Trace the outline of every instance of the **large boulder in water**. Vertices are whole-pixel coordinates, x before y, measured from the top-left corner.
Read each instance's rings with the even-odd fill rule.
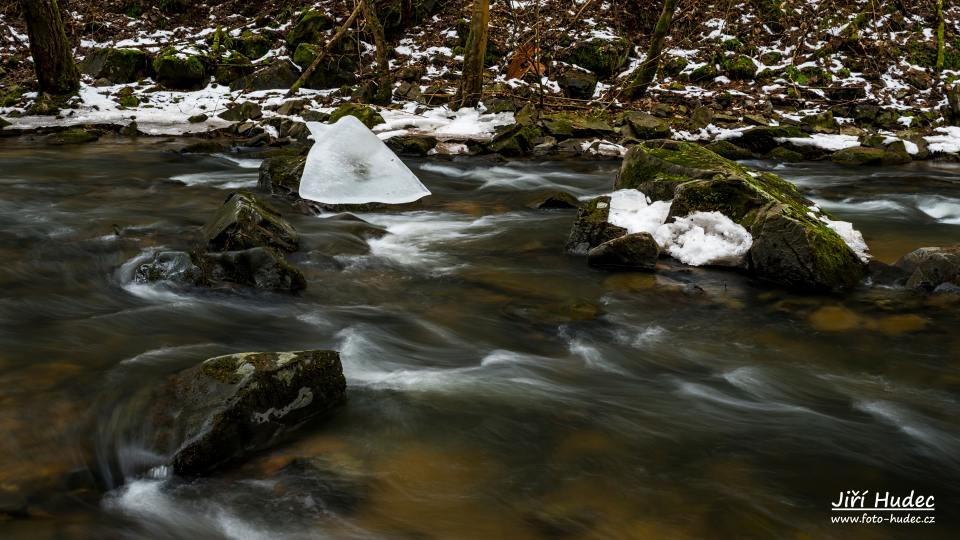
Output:
[[[627,229],[608,223],[610,201],[610,196],[601,196],[585,203],[580,208],[565,247],[567,253],[579,255],[585,255],[592,249],[610,240],[626,235]]]
[[[199,365],[171,376],[153,397],[149,419],[155,423],[157,450],[163,455],[170,455],[174,472],[183,475],[198,475],[239,460],[245,455],[272,445],[282,436],[308,420],[333,408],[344,400],[346,385],[338,353],[334,351],[310,350],[312,351],[241,353],[208,359]]]
[[[653,140],[633,147],[626,156],[616,183],[618,189],[636,189],[655,200],[673,200],[669,217],[683,217],[695,212],[720,212],[751,233],[753,242],[746,260],[747,268],[759,278],[798,288],[835,290],[853,287],[865,277],[866,267],[860,256],[837,231],[850,224],[834,221],[800,193],[794,185],[771,173],[754,171],[718,155],[696,144],[665,140]]]
[[[252,194],[243,192],[237,192],[231,194],[209,224],[204,228],[204,235],[209,251],[225,251],[242,250],[257,247],[267,247],[286,252],[296,251],[299,246],[299,237],[295,229],[283,219],[281,215]]]
[[[896,267],[904,271],[907,277],[905,285],[910,288],[928,291],[934,291],[939,288],[952,289],[960,286],[960,244],[949,247],[926,247],[920,248],[902,257],[895,263]]]

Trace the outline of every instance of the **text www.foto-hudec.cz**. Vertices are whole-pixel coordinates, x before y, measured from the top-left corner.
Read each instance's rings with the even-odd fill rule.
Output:
[[[906,495],[897,495],[887,491],[882,492],[846,490],[840,493],[835,501],[831,501],[831,511],[830,522],[836,524],[935,524],[935,496],[918,494],[913,489]]]

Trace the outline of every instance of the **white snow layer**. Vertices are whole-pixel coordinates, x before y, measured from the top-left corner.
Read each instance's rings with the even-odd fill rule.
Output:
[[[313,122],[307,123],[315,142],[308,154],[298,193],[302,198],[328,204],[361,204],[374,202],[392,204],[399,204],[413,202],[431,194],[410,169],[373,133],[354,116],[345,116],[332,125]]]
[[[659,226],[653,237],[668,254],[686,264],[694,266],[711,265],[738,266],[752,245],[753,240],[751,234],[744,228],[720,212],[695,212],[683,218],[678,218],[672,223]]]
[[[960,152],[960,127],[949,126],[935,128],[935,131],[941,135],[926,136],[926,140],[929,144],[928,148],[931,153],[953,153]]]
[[[854,228],[852,223],[844,221],[834,221],[821,214],[820,208],[816,205],[810,207],[809,216],[818,219],[839,235],[844,242],[864,263],[870,261],[869,249],[863,237],[862,233]]]
[[[666,221],[671,205],[671,201],[652,201],[640,191],[633,189],[622,189],[612,193],[608,217],[608,223],[627,229],[629,234],[641,232],[652,234]]]
[[[627,229],[628,233],[646,232],[651,234],[665,252],[684,263],[695,266],[708,265],[737,266],[752,245],[752,237],[747,230],[719,212],[695,212],[686,217],[678,218],[672,223],[665,224],[673,201],[652,201],[643,193],[634,189],[625,189],[612,192],[607,222]]]
[[[837,151],[853,147],[859,146],[859,141],[858,136],[838,134],[813,134],[809,137],[801,137],[779,138],[774,139],[779,143],[788,142],[797,146],[811,146],[829,151]]]

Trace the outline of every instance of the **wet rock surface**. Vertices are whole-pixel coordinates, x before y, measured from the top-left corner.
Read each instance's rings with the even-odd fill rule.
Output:
[[[605,242],[589,250],[587,254],[587,261],[590,266],[610,270],[654,270],[660,253],[660,247],[649,233],[634,233],[619,237]]]
[[[298,426],[343,402],[346,385],[338,353],[334,351],[311,350],[309,351],[242,353],[212,358],[172,376],[153,393],[150,420],[154,423],[156,448],[164,455],[170,455],[174,472],[183,475],[203,474],[237,461],[252,452],[269,447]]]

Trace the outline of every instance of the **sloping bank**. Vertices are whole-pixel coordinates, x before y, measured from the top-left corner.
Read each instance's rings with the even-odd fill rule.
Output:
[[[609,261],[613,251],[629,245],[633,253],[655,258],[661,251],[687,264],[732,266],[741,269],[758,278],[793,288],[838,291],[856,286],[866,275],[867,248],[861,236],[849,223],[834,221],[811,201],[802,196],[795,186],[772,173],[755,171],[696,144],[669,140],[650,140],[631,148],[624,161],[612,195],[595,199],[580,210],[567,245],[567,252],[587,255],[592,260]],[[658,249],[637,249],[638,242],[656,242]],[[635,269],[651,269],[650,261],[635,260]],[[618,269],[624,269],[631,257],[618,258]],[[626,242],[621,238],[636,234],[634,242]]]

